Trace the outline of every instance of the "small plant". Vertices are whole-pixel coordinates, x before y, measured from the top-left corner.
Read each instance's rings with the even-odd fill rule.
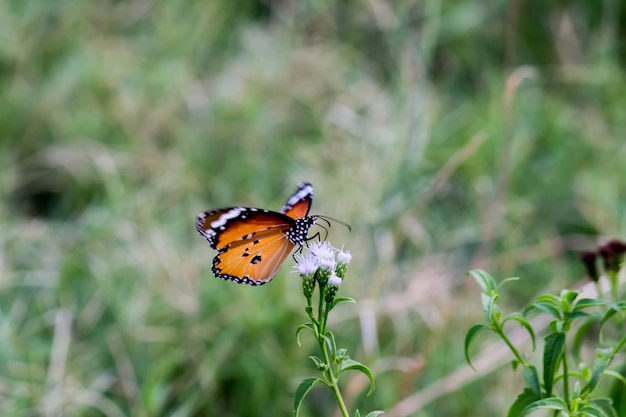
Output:
[[[510,407],[507,417],[520,417],[540,409],[553,410],[555,416],[584,417],[618,417],[610,398],[598,396],[596,389],[601,378],[611,376],[624,384],[626,380],[620,373],[608,369],[626,344],[626,336],[623,331],[626,314],[626,302],[617,299],[617,273],[623,257],[625,245],[614,243],[601,249],[600,255],[603,259],[610,285],[611,300],[600,298],[579,298],[580,291],[563,290],[559,295],[541,295],[522,313],[515,312],[504,315],[498,303],[500,287],[519,278],[507,278],[498,285],[490,274],[481,270],[474,270],[469,273],[482,289],[481,300],[487,324],[477,324],[470,328],[465,339],[465,354],[467,362],[471,365],[468,349],[475,337],[484,330],[497,334],[510,349],[514,357],[512,361],[513,369],[522,368],[522,375],[527,386]],[[515,347],[505,331],[505,324],[510,321],[517,322],[529,333],[534,353],[536,345],[536,332],[527,317],[539,313],[547,314],[551,319],[544,339],[542,371],[542,380],[536,366]],[[593,324],[599,324],[595,363],[590,367],[582,363],[575,365],[573,360],[578,358],[583,339],[589,334]],[[590,277],[597,282],[598,276],[595,257],[584,255],[582,259],[590,273]],[[606,324],[617,326],[616,339],[608,343],[603,337],[603,330]]]
[[[309,317],[310,321],[299,326],[296,331],[296,337],[299,345],[299,335],[302,330],[309,330],[317,340],[322,356],[309,356],[323,376],[306,378],[302,381],[296,391],[294,406],[294,415],[297,416],[303,400],[316,383],[322,383],[331,388],[343,417],[349,417],[348,412],[340,391],[338,382],[340,374],[348,370],[357,370],[362,372],[369,378],[370,384],[368,395],[375,389],[373,375],[368,367],[350,358],[345,348],[338,348],[333,333],[327,329],[328,316],[331,310],[340,303],[355,303],[354,299],[347,297],[335,297],[346,274],[348,264],[351,258],[349,251],[338,250],[334,248],[326,241],[314,243],[302,253],[296,254],[296,270],[302,276],[303,292],[307,303],[305,309]],[[375,417],[383,413],[381,411],[372,411],[366,417]],[[317,304],[314,308],[314,295],[316,287],[318,291]],[[361,413],[356,409],[354,416],[359,417]]]

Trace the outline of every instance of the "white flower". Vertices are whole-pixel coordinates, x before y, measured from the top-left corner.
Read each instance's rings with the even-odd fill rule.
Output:
[[[309,249],[312,254],[316,257],[318,261],[318,265],[324,268],[329,271],[334,270],[336,265],[335,256],[335,250],[329,242],[324,241],[322,242],[316,242],[311,245]]]
[[[347,264],[350,262],[351,258],[351,254],[349,250],[344,251],[342,246],[342,249],[338,252],[337,257],[338,261],[343,263]]]
[[[315,257],[313,253],[309,252],[304,254],[300,253],[295,254],[296,264],[294,268],[296,272],[298,272],[303,275],[310,275],[314,274],[320,265],[319,260]]]
[[[328,285],[339,286],[341,285],[342,281],[342,279],[334,272],[332,272],[332,273],[328,280]]]
[[[319,241],[311,244],[309,248],[310,252],[314,254],[319,259],[329,258],[334,260],[334,256],[335,250],[332,246],[328,241]]]

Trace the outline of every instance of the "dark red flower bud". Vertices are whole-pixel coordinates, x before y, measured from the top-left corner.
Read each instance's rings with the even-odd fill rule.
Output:
[[[625,242],[618,240],[611,240],[605,245],[607,246],[611,248],[611,249],[615,254],[622,255],[626,252],[626,242]]]
[[[591,280],[597,283],[599,279],[599,275],[596,262],[596,258],[597,256],[595,252],[586,251],[588,252],[584,252],[579,256],[586,269],[588,275]]]
[[[598,251],[604,262],[604,266],[607,272],[616,273],[619,269],[624,259],[624,255],[626,254],[626,242],[618,240],[612,240],[600,247]]]

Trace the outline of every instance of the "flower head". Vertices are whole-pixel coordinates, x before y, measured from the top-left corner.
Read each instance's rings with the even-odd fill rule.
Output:
[[[296,264],[294,268],[296,272],[306,276],[314,274],[320,265],[318,260],[311,251],[306,253],[297,253],[294,257],[296,261]]]
[[[318,265],[324,268],[329,271],[334,270],[336,264],[335,257],[335,250],[330,243],[326,241],[312,243],[310,247],[310,251],[317,259],[319,263]]]
[[[337,258],[338,262],[347,264],[350,262],[351,258],[351,254],[349,250],[344,251],[342,246],[342,249],[338,251]]]
[[[335,286],[340,286],[342,282],[342,279],[334,272],[333,271],[328,280],[328,285]]]

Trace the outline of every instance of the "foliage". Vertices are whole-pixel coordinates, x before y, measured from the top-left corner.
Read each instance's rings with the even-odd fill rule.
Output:
[[[591,416],[618,416],[617,411],[613,408],[611,399],[599,397],[595,391],[602,376],[616,376],[622,383],[626,383],[626,379],[617,373],[608,370],[609,366],[626,345],[626,335],[607,345],[600,335],[599,343],[604,346],[596,348],[596,361],[590,369],[584,363],[579,365],[579,369],[572,370],[570,356],[574,338],[580,338],[590,326],[582,325],[583,332],[578,331],[573,339],[574,325],[581,321],[587,324],[599,322],[604,325],[618,313],[621,321],[613,324],[622,329],[626,317],[626,303],[594,298],[579,298],[580,292],[563,290],[558,297],[549,294],[541,295],[522,313],[512,313],[504,316],[497,302],[502,285],[515,279],[509,278],[497,284],[491,275],[481,270],[474,270],[470,272],[483,291],[481,296],[485,318],[488,324],[477,324],[471,327],[466,336],[465,343],[465,356],[470,365],[469,348],[478,333],[483,330],[494,332],[506,343],[513,355],[513,369],[522,368],[522,375],[527,386],[512,404],[508,413],[508,417],[520,417],[542,409],[554,410],[557,415],[576,417]],[[535,350],[535,331],[528,317],[538,312],[546,314],[551,317],[548,332],[544,338],[541,381],[536,366],[518,351],[505,332],[504,326],[507,321],[513,320],[520,324],[528,333],[532,342],[532,350]],[[580,356],[577,351],[573,356]],[[572,379],[575,385],[570,386]],[[603,309],[604,313],[596,312]]]

